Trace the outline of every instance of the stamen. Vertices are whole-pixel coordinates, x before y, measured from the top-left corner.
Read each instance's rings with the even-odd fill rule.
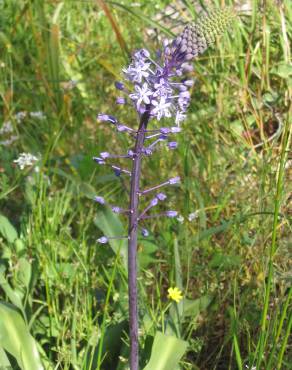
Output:
[[[163,201],[168,197],[163,193],[158,193],[150,202],[150,204],[144,209],[140,215],[139,214],[138,220],[142,218],[143,218],[144,214],[145,214],[152,208],[157,205],[159,201]]]
[[[111,240],[115,240],[128,239],[128,236],[117,236],[111,237],[103,236],[101,237],[96,240],[97,242],[102,244],[106,244]]]
[[[105,165],[110,167],[114,170],[116,175],[118,176],[122,173],[129,174],[127,175],[131,176],[131,172],[129,170],[123,169],[120,167],[106,163],[107,162],[103,159],[99,157],[93,157],[93,160],[99,164],[100,165]]]
[[[119,214],[132,213],[132,211],[127,209],[123,209],[117,206],[112,206],[111,208],[113,212]]]
[[[113,124],[117,124],[118,122],[118,121],[114,116],[105,114],[98,114],[97,119],[101,121],[102,122],[109,122]]]
[[[127,126],[120,124],[118,124],[116,125],[117,131],[122,132],[126,131],[131,133],[135,133],[137,132],[133,129]]]
[[[178,184],[180,181],[180,177],[174,177],[165,182],[155,186],[147,189],[141,192],[139,192],[139,196],[144,195],[154,190],[160,189],[159,188],[167,185],[171,185]]]
[[[133,151],[129,150],[127,155],[113,155],[107,152],[102,152],[100,153],[100,157],[104,160],[109,158],[110,159],[117,159],[132,158],[134,155]]]
[[[131,176],[131,172],[128,170],[126,170],[114,165],[110,165],[110,166],[115,172],[118,177],[121,174],[119,173],[124,173],[129,175],[130,176]]]
[[[167,212],[152,215],[139,217],[142,220],[148,219],[157,218],[164,216],[171,218],[173,218],[177,217],[178,213],[179,212],[171,210],[169,211],[165,211]]]

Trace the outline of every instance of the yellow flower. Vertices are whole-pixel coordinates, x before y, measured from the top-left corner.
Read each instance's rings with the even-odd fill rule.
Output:
[[[176,287],[172,288],[169,288],[168,291],[168,298],[172,299],[173,300],[178,303],[179,303],[181,299],[182,301],[183,295],[182,297],[182,292]]]

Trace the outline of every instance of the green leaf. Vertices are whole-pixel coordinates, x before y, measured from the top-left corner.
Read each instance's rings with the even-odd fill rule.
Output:
[[[125,231],[123,226],[117,215],[112,212],[110,208],[105,207],[103,211],[97,213],[97,215],[94,221],[95,225],[102,231],[105,236],[110,237],[115,236],[117,237],[125,235]],[[127,269],[127,259],[128,254],[127,247],[127,241],[124,239],[110,239],[109,244],[115,254],[119,253],[123,260],[126,271]]]
[[[4,216],[0,214],[0,232],[2,235],[8,242],[13,243],[17,237],[18,237],[17,232],[8,219]]]
[[[158,248],[156,244],[149,240],[139,240],[139,245],[143,246],[138,254],[139,265],[140,269],[146,269],[151,263],[155,263],[159,262],[159,259],[157,258],[155,254]]]
[[[12,288],[6,279],[4,275],[5,270],[4,266],[0,266],[0,285],[3,290],[7,296],[10,301],[17,307],[22,311],[24,310],[22,302],[23,294],[24,293],[18,290],[13,290]]]
[[[27,327],[23,319],[17,310],[13,306],[3,302],[0,302],[0,346],[3,348],[13,356],[14,356],[22,370],[43,370],[43,367],[41,363],[39,353],[35,341],[29,332]]]
[[[11,365],[7,356],[4,350],[0,346],[0,369],[9,370],[10,368],[12,369]]]
[[[25,286],[27,290],[29,287],[31,276],[31,263],[30,263],[24,258],[20,258],[18,262],[18,267],[17,278],[21,285]]]
[[[210,262],[209,261],[209,266],[212,268],[219,268],[224,270],[225,269],[231,269],[236,267],[240,265],[241,261],[241,260],[240,256],[234,255],[227,255],[219,253],[215,253],[212,258]]]
[[[186,351],[188,346],[188,342],[184,341],[173,336],[168,336],[158,331],[155,336],[152,348],[150,360],[144,369],[145,370],[170,370],[177,369],[180,360]]]
[[[183,302],[183,316],[186,317],[193,317],[193,318],[197,316],[209,306],[213,298],[209,295],[205,295],[195,300],[191,300],[185,299],[181,302]]]
[[[173,303],[169,311],[170,316],[168,322],[169,325],[166,326],[166,333],[170,335],[174,335],[181,338],[181,331],[180,329],[181,325],[181,321],[183,314],[183,306],[184,304],[182,299],[179,303]],[[177,239],[175,237],[174,242],[174,252],[173,250],[174,257],[175,279],[175,286],[179,288],[183,292],[182,270],[179,252],[178,243]]]
[[[278,66],[273,68],[272,67],[271,73],[277,75],[283,79],[288,79],[291,75],[292,77],[292,64],[290,63],[283,63],[285,62],[278,64]]]

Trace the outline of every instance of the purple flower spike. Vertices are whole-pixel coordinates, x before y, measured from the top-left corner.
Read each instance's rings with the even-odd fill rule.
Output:
[[[178,146],[177,142],[169,142],[168,145],[169,149],[173,150],[177,148]]]
[[[120,132],[124,132],[126,131],[130,132],[134,132],[134,130],[124,125],[119,124],[116,126],[118,131]]]
[[[98,240],[97,238],[97,242],[101,243],[102,244],[107,244],[109,240],[106,236],[104,236],[100,237]]]
[[[161,201],[163,201],[168,197],[163,193],[158,193],[156,196],[157,199]]]
[[[146,156],[151,155],[155,148],[165,140],[169,149],[176,149],[178,145],[174,139],[167,137],[181,132],[180,124],[186,119],[187,109],[190,103],[193,81],[186,74],[194,69],[189,62],[204,52],[208,46],[216,41],[216,37],[226,29],[233,12],[226,9],[213,13],[194,24],[188,24],[180,35],[173,40],[168,40],[164,42],[160,50],[151,56],[148,50],[144,49],[138,50],[133,53],[130,65],[123,69],[124,76],[128,81],[126,86],[121,82],[115,82],[116,89],[124,92],[116,100],[117,104],[132,103],[127,105],[134,107],[138,117],[138,125],[133,129],[120,123],[115,117],[105,114],[100,114],[97,118],[101,121],[113,123],[118,132],[126,132],[135,142],[126,155],[112,155],[107,152],[102,152],[99,157],[93,157],[97,163],[109,166],[114,170],[116,175],[127,174],[130,178],[129,206],[126,210],[116,206],[111,207],[113,212],[127,214],[129,217],[127,237],[103,236],[97,240],[103,244],[113,239],[128,238],[128,285],[129,307],[129,331],[130,345],[129,368],[133,370],[139,370],[139,337],[138,333],[139,323],[138,317],[137,256],[138,232],[141,228],[141,234],[145,237],[149,235],[148,230],[142,228],[140,222],[164,216],[174,218],[178,217],[178,212],[171,210],[158,213],[148,212],[160,202],[166,199],[165,193],[155,193],[162,187],[180,183],[180,177],[173,177],[157,185],[141,190],[141,184],[142,162]],[[131,165],[131,171],[120,168],[107,162],[107,158],[127,158]],[[156,194],[149,202],[145,209],[141,213],[139,204],[141,197],[147,195],[150,191]],[[169,128],[169,123],[155,126],[154,119],[158,121],[167,119],[171,118],[173,123]],[[96,201],[101,204],[106,203],[102,197],[95,197]],[[151,140],[149,145],[145,145],[145,140]]]
[[[100,196],[95,196],[94,199],[96,202],[102,205],[106,205],[104,204],[106,203],[104,198]]]
[[[178,214],[178,212],[177,211],[169,210],[170,211],[166,211],[165,215],[168,217],[173,218],[177,216]]]

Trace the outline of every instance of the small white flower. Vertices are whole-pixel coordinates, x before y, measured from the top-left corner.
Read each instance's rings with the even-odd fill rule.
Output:
[[[154,106],[151,113],[157,117],[157,120],[159,120],[163,117],[171,117],[171,113],[169,109],[170,109],[172,105],[171,102],[167,102],[165,97],[162,96],[159,102],[155,101],[151,102]]]
[[[125,357],[121,356],[119,356],[119,360],[123,363],[129,362],[128,361]]]
[[[19,111],[21,112],[16,113],[14,117],[17,122],[20,123],[25,117],[26,119],[27,113],[28,112],[23,111]]]
[[[4,122],[3,126],[0,129],[0,134],[11,133],[13,132],[13,127],[11,123],[11,121],[6,121],[8,122]]]
[[[33,155],[29,153],[21,153],[17,160],[12,161],[17,164],[22,171],[25,167],[32,166],[37,160],[38,162],[38,158]]]
[[[198,216],[198,211],[196,211],[194,212],[190,214],[189,213],[188,219],[190,222],[197,218]]]
[[[182,225],[184,222],[184,217],[181,215],[180,214],[177,218],[178,222],[180,222]]]
[[[45,114],[41,111],[37,111],[35,112],[30,112],[30,116],[31,118],[35,118],[41,120],[47,119],[46,118]]]
[[[0,145],[6,146],[10,146],[12,143],[18,139],[18,136],[12,135],[14,136],[12,136],[6,140],[2,141],[0,141]]]
[[[132,94],[129,95],[132,100],[137,100],[137,106],[139,110],[140,108],[140,106],[143,101],[146,104],[150,104],[150,100],[149,97],[152,96],[152,92],[149,88],[147,83],[144,83],[141,88],[139,85],[135,85],[135,87],[136,93]]]
[[[119,296],[120,297],[118,292],[115,292],[113,296],[113,301],[116,302],[119,300]]]

